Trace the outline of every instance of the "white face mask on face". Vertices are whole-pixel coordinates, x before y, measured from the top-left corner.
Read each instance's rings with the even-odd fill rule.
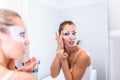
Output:
[[[76,37],[76,31],[62,31],[63,37],[65,39],[69,39],[71,37]]]
[[[9,27],[9,31],[10,33],[12,38],[17,41],[20,42],[24,42],[26,39],[25,33],[25,29],[22,28],[18,26],[11,26]]]

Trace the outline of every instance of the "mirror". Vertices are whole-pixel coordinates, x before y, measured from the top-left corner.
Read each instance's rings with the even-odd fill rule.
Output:
[[[89,51],[91,56],[91,60],[93,68],[94,69],[97,71],[97,80],[107,80],[108,78],[108,55],[109,57],[108,50],[108,35],[107,16],[107,5],[106,0],[27,0],[26,3],[26,8],[27,22],[28,36],[31,42],[29,52],[30,52],[30,56],[34,56],[38,58],[39,59],[41,63],[40,63],[38,75],[38,79],[42,79],[45,77],[49,76],[50,70],[50,66],[53,59],[54,58],[57,45],[55,38],[55,32],[59,31],[58,30],[58,27],[61,22],[65,20],[71,20],[76,24],[77,28],[79,31],[79,38],[82,42],[81,45]]]

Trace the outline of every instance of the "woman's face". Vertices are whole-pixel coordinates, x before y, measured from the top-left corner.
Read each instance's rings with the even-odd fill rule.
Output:
[[[1,34],[1,40],[0,45],[1,43],[1,49],[6,56],[11,59],[21,59],[26,52],[27,46],[29,43],[28,39],[27,41],[26,38],[26,32],[24,24],[21,22],[22,23],[18,23],[21,25],[13,26],[8,27],[8,34],[3,34],[5,33]]]
[[[62,33],[64,44],[65,46],[69,47],[73,47],[75,43],[76,38],[76,34],[75,27],[76,26],[67,24],[65,25],[64,26]]]

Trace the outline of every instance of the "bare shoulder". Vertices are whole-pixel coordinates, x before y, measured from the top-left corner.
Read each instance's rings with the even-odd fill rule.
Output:
[[[11,78],[11,80],[36,80],[33,76],[28,73],[24,72],[15,72],[15,73]]]
[[[83,64],[87,64],[85,65],[88,66],[90,65],[90,57],[85,49],[83,49],[78,53],[77,58],[77,60],[76,61]]]
[[[79,55],[77,56],[84,58],[82,59],[86,59],[90,58],[86,50],[84,49],[82,49],[79,53]]]

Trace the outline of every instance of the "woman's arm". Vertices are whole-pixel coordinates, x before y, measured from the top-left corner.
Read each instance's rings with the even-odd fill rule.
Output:
[[[56,52],[56,55],[51,66],[51,70],[50,68],[51,72],[51,75],[53,78],[57,77],[57,76],[60,72],[61,66],[61,62],[60,62],[63,56],[64,49],[60,49],[58,48]]]
[[[86,51],[83,51],[79,54],[78,55],[74,64],[72,68],[72,71],[69,70],[67,59],[63,60],[61,60],[61,62],[63,70],[66,80],[81,80],[84,74],[86,69],[90,64],[90,57],[87,55]]]
[[[51,75],[53,78],[57,77],[57,76],[60,72],[61,66],[60,59],[57,57],[55,57],[52,64],[50,69],[51,73]]]
[[[66,80],[73,80],[71,72],[70,72],[67,59],[62,59],[61,61],[63,72],[65,76]]]
[[[56,53],[56,55],[53,61],[50,69],[51,73],[51,76],[54,78],[58,76],[56,75],[59,75],[61,67],[61,62],[60,61],[63,56],[64,49],[62,48],[64,48],[63,45],[62,35],[59,35],[59,33],[56,33],[56,40],[58,45]]]
[[[73,80],[81,80],[86,70],[86,69],[90,64],[90,58],[86,52],[85,50],[84,50],[79,53],[81,54],[78,54],[77,59],[73,67],[72,72],[71,72],[73,76]]]

